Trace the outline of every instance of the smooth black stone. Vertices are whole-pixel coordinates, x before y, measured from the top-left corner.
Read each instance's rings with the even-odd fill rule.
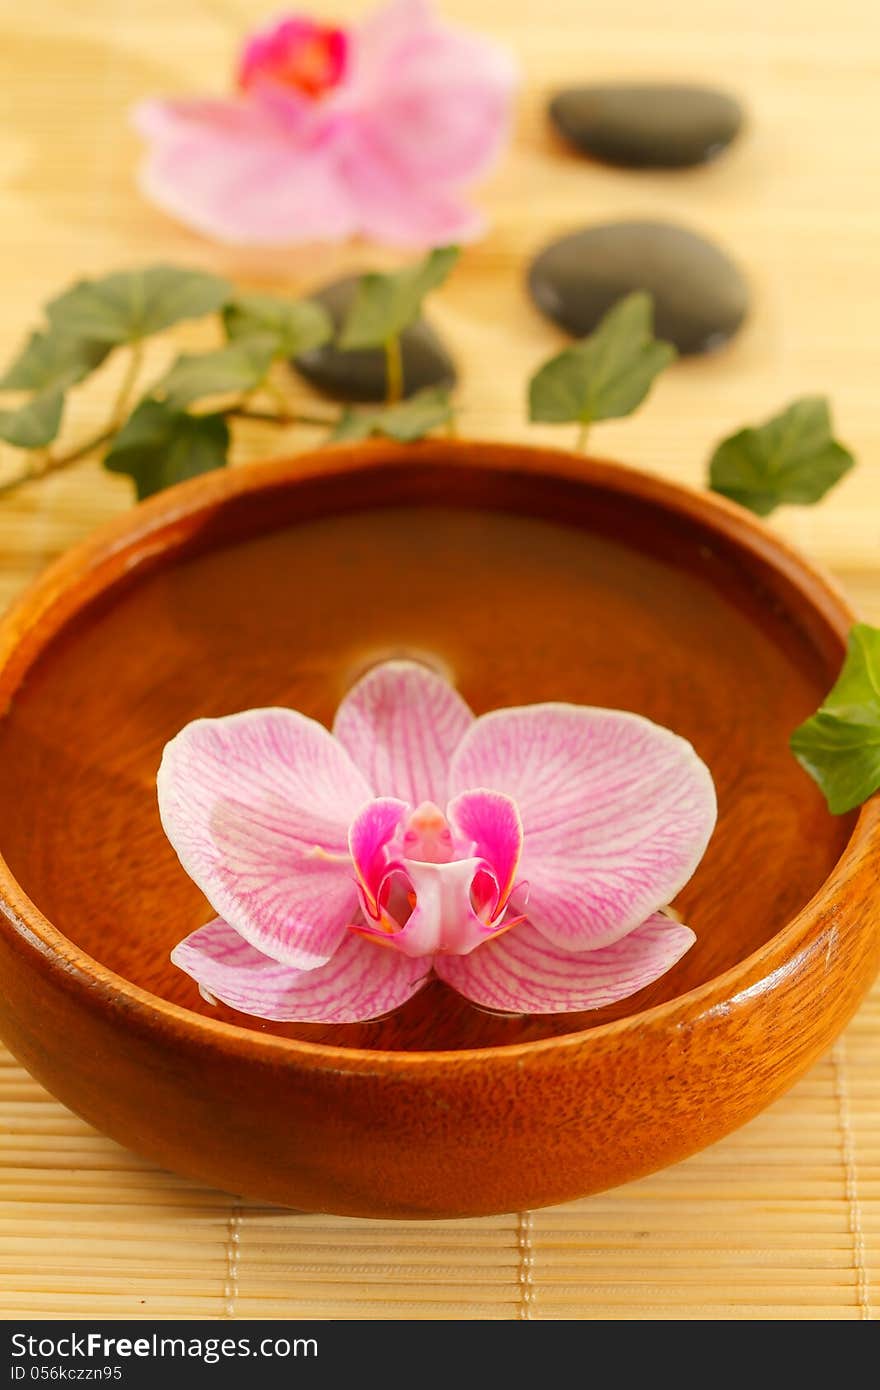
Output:
[[[721,346],[740,328],[748,309],[748,287],[736,266],[716,246],[684,228],[668,223],[632,221],[593,226],[551,243],[533,262],[529,271],[529,287],[537,308],[577,338],[589,335],[616,301],[632,291],[645,290],[653,295],[655,336],[674,343],[682,354],[705,353]]]
[[[711,88],[683,85],[622,83],[567,89],[556,95],[549,106],[551,118],[560,134],[578,149],[598,159],[629,168],[681,168],[705,163],[720,154],[734,139],[742,126],[742,108],[733,96]]]
[[[294,358],[293,365],[314,387],[336,399],[361,402],[382,402],[386,396],[386,361],[383,349],[341,351],[332,342]],[[423,318],[403,331],[400,340],[403,363],[404,395],[409,396],[426,387],[439,386],[452,387],[457,379],[455,365],[436,333]],[[358,276],[347,276],[328,285],[309,296],[328,309],[337,331],[341,328],[352,302],[358,280]]]

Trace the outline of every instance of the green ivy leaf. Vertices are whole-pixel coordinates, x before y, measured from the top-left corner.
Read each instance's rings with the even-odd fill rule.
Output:
[[[104,465],[111,471],[129,475],[135,482],[138,498],[142,499],[173,484],[226,465],[230,432],[222,414],[195,416],[173,407],[169,403],[148,399],[139,405],[116,437],[104,460]]]
[[[442,388],[426,388],[398,404],[370,411],[346,409],[331,436],[331,442],[360,440],[373,435],[382,435],[403,442],[412,442],[453,418],[453,408],[447,391]]]
[[[0,411],[0,438],[20,448],[32,449],[45,447],[55,439],[60,428],[64,402],[64,393],[61,389],[53,388],[36,395],[16,409]]]
[[[151,394],[161,395],[169,406],[181,409],[195,401],[208,397],[252,391],[263,382],[275,354],[275,339],[264,334],[238,339],[221,348],[201,354],[182,354],[171,366],[166,374],[153,388]]]
[[[600,420],[625,416],[633,412],[645,399],[656,376],[677,357],[674,346],[653,338],[653,304],[650,294],[638,291],[620,300],[607,312],[592,335],[575,343],[545,363],[531,380],[529,391],[529,412],[531,421],[561,423],[580,422],[583,426]]]
[[[10,365],[0,380],[0,389],[43,391],[57,388],[63,390],[81,380],[100,365],[111,350],[109,344],[82,341],[65,335],[40,330],[31,334],[23,349]]]
[[[381,347],[393,340],[419,317],[424,299],[429,292],[444,282],[458,259],[459,251],[454,245],[435,249],[416,265],[392,274],[367,273],[360,278],[352,304],[341,330],[338,341],[340,348],[347,350]]]
[[[205,272],[159,265],[128,272],[118,272],[97,280],[81,281],[49,303],[47,313],[52,330],[68,337],[114,345],[136,341],[167,328],[178,322],[218,311],[231,296],[231,286],[225,280]]]
[[[327,310],[319,303],[309,300],[285,300],[259,294],[240,295],[225,307],[223,316],[227,336],[232,340],[260,335],[270,336],[274,341],[274,356],[281,358],[292,358],[322,345],[333,336],[333,322]]]
[[[845,664],[837,681],[818,711],[795,730],[791,737],[790,746],[796,758],[820,787],[833,814],[841,814],[859,805],[880,788],[880,630],[865,624],[855,624],[850,633]]]
[[[710,463],[709,476],[711,488],[764,517],[781,504],[810,505],[820,500],[853,466],[854,458],[848,450],[833,438],[828,401],[823,397],[814,396],[801,398],[759,427],[744,428],[726,439],[717,447]]]

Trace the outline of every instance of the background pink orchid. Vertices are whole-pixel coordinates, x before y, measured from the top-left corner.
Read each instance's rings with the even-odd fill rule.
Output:
[[[393,661],[373,669],[348,693],[337,712],[333,733],[294,710],[267,709],[190,723],[167,745],[158,775],[162,824],[184,867],[221,916],[180,942],[171,957],[208,995],[246,1013],[269,1019],[340,1023],[374,1018],[406,1002],[433,973],[479,1006],[506,1011],[546,1013],[594,1009],[634,993],[667,971],[695,941],[692,931],[659,912],[691,877],[713,830],[717,805],[710,772],[687,741],[635,714],[561,704],[504,709],[475,718],[456,690],[424,666]]]
[[[159,206],[200,233],[230,244],[285,245],[314,240],[342,240],[358,234],[394,245],[426,246],[473,238],[482,229],[482,220],[466,199],[466,189],[491,166],[507,134],[515,72],[508,54],[488,41],[444,24],[427,0],[396,0],[349,30],[322,26],[306,16],[284,16],[247,40],[240,62],[237,97],[147,100],[136,107],[133,121],[150,148],[141,175],[142,191]]]

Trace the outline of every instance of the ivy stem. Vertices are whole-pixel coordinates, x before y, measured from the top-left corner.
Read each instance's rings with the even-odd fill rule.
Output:
[[[132,345],[126,368],[113,404],[108,424],[97,434],[88,438],[65,453],[57,454],[46,452],[31,455],[31,465],[16,477],[0,484],[0,496],[10,492],[27,483],[38,480],[80,461],[115,437],[124,422],[135,386],[143,364],[144,346],[142,340],[136,340]]]
[[[13,478],[0,482],[0,496],[10,493],[21,486],[40,479],[82,460],[112,440],[123,422],[142,362],[142,345],[137,343],[132,351],[126,372],[115,401],[109,423],[98,433],[87,438],[63,454],[33,453],[30,467]],[[293,412],[277,413],[249,408],[243,404],[225,411],[227,416],[281,426],[300,424],[316,426],[327,429],[333,428],[337,422],[334,418]]]
[[[118,430],[124,422],[132,394],[143,363],[144,349],[143,339],[133,342],[129,356],[126,370],[122,380],[111,412],[110,425],[110,430]]]
[[[386,363],[386,404],[391,405],[397,404],[403,397],[403,361],[399,335],[387,339],[384,346]]]
[[[301,424],[332,428],[338,422],[334,419],[326,417],[294,412],[279,413],[251,408],[242,404],[231,408],[224,412],[229,417],[283,426],[295,424]]]
[[[289,403],[284,394],[275,382],[267,378],[262,384],[262,389],[269,394],[276,404],[278,416],[286,419],[290,413]]]
[[[580,421],[575,447],[578,452],[585,452],[589,436],[590,424],[588,420]]]
[[[59,471],[72,464],[80,461],[112,439],[117,432],[115,426],[106,427],[98,434],[90,437],[63,455],[45,455],[39,467],[32,466],[18,476],[0,484],[0,495],[10,492],[25,484],[42,479],[51,473]]]

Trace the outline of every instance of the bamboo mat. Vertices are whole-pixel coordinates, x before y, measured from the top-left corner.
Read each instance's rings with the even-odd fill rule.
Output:
[[[485,192],[494,232],[467,256],[433,314],[462,364],[462,431],[478,437],[561,439],[523,424],[523,382],[560,340],[530,307],[521,289],[523,260],[545,240],[583,221],[628,215],[669,216],[709,232],[738,257],[754,287],[755,311],[738,340],[719,358],[676,366],[637,416],[601,431],[600,449],[676,479],[699,482],[710,447],[722,434],[812,389],[831,393],[841,435],[859,454],[860,468],[819,508],[786,514],[773,524],[837,573],[864,617],[880,624],[880,421],[875,396],[880,152],[874,135],[880,74],[880,23],[873,0],[712,0],[631,0],[614,7],[587,6],[583,0],[446,0],[445,11],[510,42],[528,69],[514,149]],[[673,1169],[609,1194],[551,1210],[460,1223],[372,1223],[260,1208],[163,1173],[99,1135],[58,1104],[0,1051],[0,1316],[478,1318],[870,1318],[880,1302],[880,990],[876,990],[843,1039],[787,1097],[740,1132]],[[243,0],[39,0],[26,6],[0,6],[0,351],[7,356],[36,317],[36,305],[73,276],[161,258],[210,267],[256,287],[299,289],[365,262],[363,251],[239,254],[201,242],[141,203],[132,184],[137,144],[123,122],[126,105],[149,92],[221,89],[241,32],[274,7]],[[725,160],[694,173],[635,175],[581,164],[553,143],[541,115],[548,91],[567,82],[629,75],[713,79],[740,92],[751,113],[750,128]],[[57,554],[128,503],[127,484],[88,465],[0,501],[0,605]],[[71,438],[100,425],[119,367],[111,365],[69,414]],[[253,429],[238,448],[242,459],[312,442],[306,432],[279,440]],[[365,7],[353,0],[302,6],[346,17]],[[176,345],[199,343],[201,329],[186,329]],[[0,479],[14,465],[3,452]]]

